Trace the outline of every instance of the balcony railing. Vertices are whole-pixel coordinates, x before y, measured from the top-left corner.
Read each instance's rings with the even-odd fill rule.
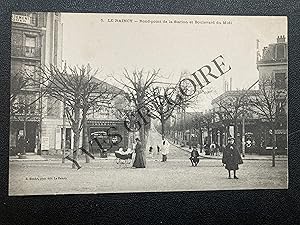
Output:
[[[11,56],[17,57],[21,57],[32,58],[39,59],[41,56],[41,48],[37,47],[33,47],[23,46],[12,45],[11,54]]]

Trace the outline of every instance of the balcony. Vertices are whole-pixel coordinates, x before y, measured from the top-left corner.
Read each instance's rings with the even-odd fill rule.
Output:
[[[11,54],[12,57],[17,57],[28,58],[37,59],[37,60],[41,58],[41,48],[39,47],[34,47],[22,46],[12,45]]]

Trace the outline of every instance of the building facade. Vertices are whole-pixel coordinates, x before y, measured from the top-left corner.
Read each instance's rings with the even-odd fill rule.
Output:
[[[273,147],[273,132],[275,132],[276,139],[275,143],[278,154],[287,154],[287,85],[288,61],[287,56],[288,50],[288,46],[284,36],[277,36],[277,42],[264,47],[262,55],[257,61],[257,67],[259,74],[258,90],[245,90],[227,91],[212,101],[213,109],[215,115],[215,119],[212,130],[212,140],[221,145],[226,144],[227,136],[235,136],[240,143],[244,134],[245,138],[245,147],[246,153],[253,152],[263,154],[270,154]],[[260,104],[254,103],[256,98],[260,101]]]
[[[265,140],[267,143],[265,144],[267,149],[271,149],[271,148],[269,143],[273,132],[275,132],[276,140],[276,145],[277,151],[286,152],[287,150],[287,113],[288,109],[287,100],[287,90],[288,60],[288,44],[284,35],[282,35],[277,37],[277,42],[269,45],[263,48],[262,57],[258,59],[257,64],[257,68],[259,72],[260,89],[265,91],[267,93],[271,93],[270,100],[274,101],[274,107],[273,111],[275,123],[274,131],[269,127],[265,132],[266,139],[269,135],[269,138]]]
[[[235,137],[237,142],[241,144],[243,135],[245,138],[245,153],[261,153],[260,144],[261,140],[261,136],[265,129],[265,125],[261,121],[260,116],[256,113],[256,109],[251,104],[249,100],[251,97],[255,96],[260,92],[257,90],[233,90],[227,91],[213,100],[212,102],[214,118],[212,128],[212,141],[216,143],[221,146],[225,146],[227,144],[227,140],[229,136]]]
[[[11,90],[17,86],[14,77],[29,77],[25,85],[21,87],[16,96],[11,101],[10,146],[12,152],[16,153],[17,140],[21,136],[25,136],[27,141],[26,150],[27,153],[37,153],[41,148],[42,141],[41,138],[43,134],[47,133],[48,127],[46,120],[42,116],[49,116],[44,112],[48,110],[44,107],[47,102],[46,96],[42,99],[40,87],[38,83],[33,82],[33,80],[38,80],[40,76],[36,68],[42,65],[52,64],[57,66],[61,66],[62,44],[62,30],[61,17],[60,13],[32,12],[12,12],[12,19],[11,46]]]

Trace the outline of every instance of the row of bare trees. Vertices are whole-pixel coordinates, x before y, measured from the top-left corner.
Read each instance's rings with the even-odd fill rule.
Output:
[[[287,96],[286,89],[278,88],[276,83],[277,81],[272,77],[267,77],[259,81],[259,90],[250,90],[258,81],[253,84],[249,89],[230,94],[230,92],[226,97],[215,100],[214,103],[216,107],[212,110],[203,114],[194,114],[186,123],[191,127],[197,130],[200,135],[204,128],[208,133],[208,138],[210,141],[210,129],[215,122],[219,121],[227,134],[229,136],[229,131],[228,129],[230,125],[234,125],[234,135],[237,139],[238,125],[242,119],[256,117],[266,122],[268,129],[272,135],[272,147],[273,149],[272,154],[273,158],[272,163],[275,167],[276,129],[287,129],[283,124],[287,119],[286,109],[287,105]],[[177,125],[176,129],[182,130],[182,128]]]
[[[12,74],[11,81],[12,82],[10,99],[11,107],[11,114],[13,115],[19,111],[21,107],[16,107],[15,103],[18,96],[22,95],[27,86],[35,84],[39,91],[39,96],[31,102],[27,102],[27,108],[44,96],[49,96],[64,104],[69,122],[74,133],[74,150],[73,159],[76,160],[78,154],[80,134],[83,130],[83,147],[88,150],[87,117],[92,108],[99,111],[104,107],[108,108],[110,104],[117,96],[121,95],[127,99],[127,107],[114,107],[123,119],[133,118],[129,115],[133,115],[135,121],[130,121],[138,132],[144,148],[151,118],[152,119],[158,119],[161,124],[162,139],[165,135],[165,125],[169,118],[173,115],[175,110],[179,108],[185,109],[196,101],[200,93],[196,93],[192,95],[183,95],[182,92],[188,92],[190,87],[184,85],[180,86],[187,89],[183,91],[178,89],[178,84],[163,85],[160,81],[161,76],[159,70],[146,71],[142,70],[136,70],[132,72],[124,69],[123,75],[123,79],[114,77],[117,82],[122,86],[121,89],[114,88],[107,83],[96,78],[98,71],[92,69],[89,65],[83,66],[68,67],[60,68],[51,65],[39,67],[36,72],[40,74],[39,79],[33,79],[25,73]],[[235,137],[237,134],[237,125],[240,118],[254,113],[267,121],[274,136],[273,147],[275,151],[275,124],[279,112],[283,112],[286,105],[286,94],[280,92],[275,88],[276,84],[274,79],[268,78],[259,82],[260,88],[254,92],[245,90],[242,95],[230,96],[219,101],[215,101],[219,109],[211,113],[194,116],[192,123],[195,128],[202,132],[203,127],[209,131],[215,117],[226,127],[233,123],[235,128]],[[89,159],[87,156],[87,163]]]
[[[164,138],[165,132],[165,123],[171,116],[176,108],[181,106],[192,100],[196,96],[186,97],[179,93],[178,86],[170,84],[166,87],[162,86],[160,80],[161,76],[159,70],[146,71],[142,70],[137,70],[130,72],[124,68],[123,79],[114,77],[117,82],[122,86],[120,89],[116,88],[109,84],[96,78],[98,70],[93,70],[89,65],[85,66],[80,66],[59,68],[53,65],[47,66],[37,67],[35,73],[39,73],[39,79],[33,79],[31,75],[25,73],[12,77],[11,106],[15,105],[16,100],[30,84],[34,83],[35,87],[38,87],[39,95],[35,100],[38,101],[44,96],[53,98],[60,102],[64,105],[65,112],[74,135],[73,144],[73,160],[77,160],[78,154],[80,135],[82,131],[83,135],[83,147],[88,150],[87,117],[93,107],[93,112],[103,109],[111,107],[125,120],[131,117],[127,114],[134,114],[135,122],[134,120],[135,128],[138,132],[144,148],[149,129],[151,119],[159,119],[163,127],[162,134],[162,138]],[[111,106],[112,101],[116,99],[120,95],[127,100],[124,107],[124,101],[120,108],[118,104]],[[12,114],[15,112],[12,107]],[[88,163],[89,157],[86,158]],[[28,105],[35,103],[31,102]]]
[[[188,84],[182,84],[179,89],[179,83],[174,84],[170,83],[166,84],[161,82],[162,75],[161,75],[159,70],[148,71],[140,70],[136,70],[132,73],[130,73],[125,69],[123,75],[124,79],[114,79],[126,89],[128,102],[133,103],[133,108],[130,112],[131,115],[124,115],[128,118],[134,118],[135,121],[129,121],[134,129],[139,130],[139,135],[142,143],[142,147],[145,148],[146,141],[150,126],[151,119],[156,119],[160,121],[161,127],[161,134],[162,138],[164,140],[166,131],[165,127],[167,122],[177,108],[185,107],[196,99],[201,92],[197,92],[192,95],[185,95],[189,90]]]

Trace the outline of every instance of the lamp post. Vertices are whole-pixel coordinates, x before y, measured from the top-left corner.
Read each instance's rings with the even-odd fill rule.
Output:
[[[245,157],[245,116],[243,112],[242,123],[242,156]]]

